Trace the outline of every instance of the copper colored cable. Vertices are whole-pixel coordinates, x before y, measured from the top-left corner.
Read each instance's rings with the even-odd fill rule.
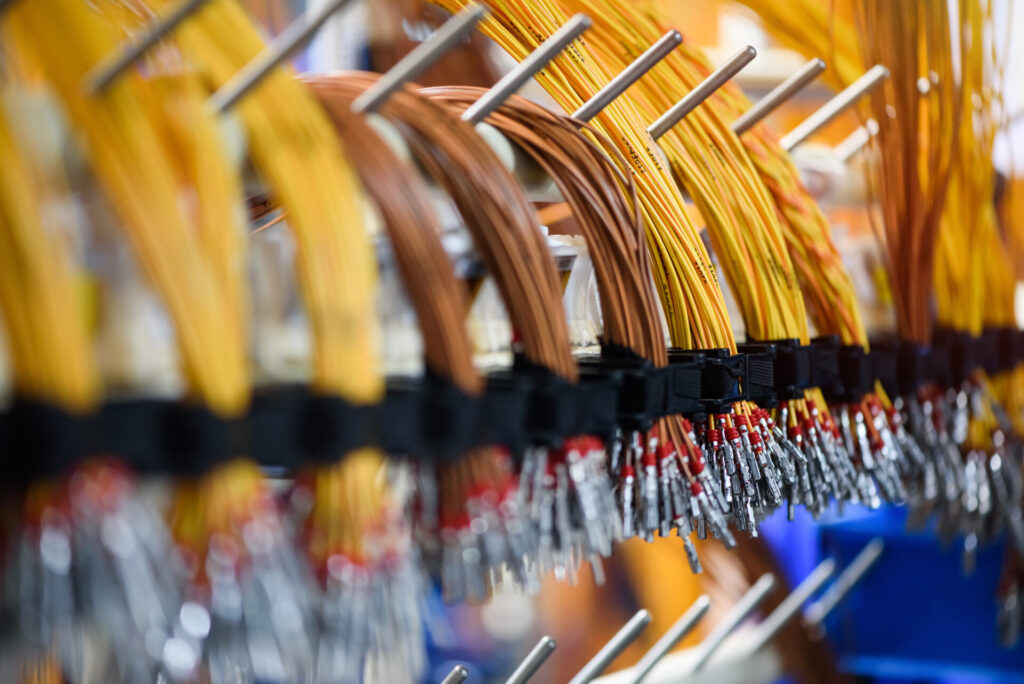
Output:
[[[574,382],[579,374],[571,352],[558,274],[533,210],[519,184],[486,143],[472,128],[439,103],[433,102],[408,86],[392,96],[379,111],[403,133],[413,153],[442,188],[451,196],[503,298],[512,324],[522,340],[524,358]],[[323,98],[335,93],[355,97],[376,81],[378,75],[359,72],[330,74],[304,78]]]
[[[422,178],[393,152],[361,115],[353,114],[350,109],[354,92],[322,87],[315,81],[312,88],[334,124],[365,189],[382,214],[397,265],[418,319],[428,369],[474,395],[482,389],[482,379],[473,364],[471,343],[465,327],[466,293],[456,278],[440,238],[440,224],[433,207],[429,191]]]

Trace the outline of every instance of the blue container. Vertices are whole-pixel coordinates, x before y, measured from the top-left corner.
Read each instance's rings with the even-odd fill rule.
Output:
[[[784,562],[792,583],[805,576],[821,558],[834,557],[842,570],[873,537],[882,537],[886,548],[877,563],[828,619],[828,634],[844,672],[869,677],[923,681],[979,681],[1024,684],[1024,647],[1000,648],[996,626],[996,589],[1005,550],[1002,541],[980,549],[975,571],[967,577],[962,572],[959,546],[943,550],[933,530],[909,532],[905,529],[906,511],[894,506],[874,513],[857,508],[814,524],[806,515],[787,530],[781,526],[791,524],[775,519],[766,522],[763,532]]]

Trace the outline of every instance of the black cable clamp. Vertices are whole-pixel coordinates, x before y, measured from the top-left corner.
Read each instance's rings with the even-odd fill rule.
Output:
[[[876,378],[881,382],[886,393],[892,396],[909,396],[917,393],[919,388],[936,380],[935,369],[949,365],[943,349],[936,350],[929,346],[907,341],[880,340],[871,342],[871,356]]]
[[[813,351],[811,345],[801,345],[798,338],[751,342],[737,346],[740,351],[747,354],[774,354],[773,374],[775,401],[795,399],[802,397],[805,390],[815,386],[813,375],[814,368],[813,359]],[[769,405],[765,400],[765,405]]]
[[[837,349],[838,375],[838,382],[829,387],[822,387],[827,401],[839,403],[852,403],[861,401],[865,395],[873,391],[874,384],[876,377],[876,370],[873,356],[865,350],[862,345],[842,345]],[[893,356],[892,373],[895,374],[895,360]]]
[[[653,363],[625,347],[605,342],[600,355],[579,358],[580,369],[592,373],[602,374],[614,379],[616,394],[616,423],[625,430],[648,431],[657,418],[664,415],[668,374],[666,369],[654,367]]]
[[[743,382],[747,372],[747,357],[742,354],[732,354],[726,349],[687,350],[675,348],[669,350],[670,366],[681,363],[695,364],[700,370],[700,411],[695,413],[718,413],[727,411],[732,404],[747,398]]]
[[[839,355],[841,347],[840,337],[834,335],[816,337],[811,340],[811,376],[812,386],[822,389],[839,387],[840,381],[840,372]]]
[[[982,340],[963,331],[940,328],[934,331],[932,344],[934,380],[944,387],[958,387],[983,365],[980,355]]]
[[[530,383],[526,377],[503,370],[489,373],[486,377],[486,387],[481,403],[481,444],[498,445],[505,446],[512,454],[520,454],[530,446],[527,430],[528,403],[530,398]]]
[[[531,445],[553,448],[561,446],[564,439],[574,435],[578,422],[579,388],[545,368],[518,355],[513,362],[513,372],[528,379],[528,394],[526,420],[526,435]]]

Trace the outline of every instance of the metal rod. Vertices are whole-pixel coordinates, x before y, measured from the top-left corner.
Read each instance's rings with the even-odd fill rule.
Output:
[[[847,163],[859,152],[863,149],[878,132],[879,128],[878,122],[873,119],[869,119],[864,126],[860,126],[852,133],[834,147],[833,151],[839,161],[843,163]]]
[[[809,605],[804,615],[804,622],[813,629],[819,628],[827,617],[848,594],[852,589],[876,563],[884,550],[884,541],[880,538],[874,538],[863,548],[851,562],[839,575],[834,582],[825,592],[820,599]]]
[[[441,682],[441,684],[461,684],[467,680],[469,675],[467,668],[463,665],[460,664],[455,666]]]
[[[168,12],[155,18],[137,35],[115,50],[103,57],[85,76],[86,92],[90,94],[99,94],[103,92],[127,70],[140,60],[153,46],[173,31],[188,17],[201,7],[208,0],[182,0]]]
[[[706,78],[647,128],[649,134],[656,140],[660,138],[707,98],[734,76],[756,56],[756,49],[748,45],[735,54],[724,64]]]
[[[504,684],[523,684],[531,678],[551,654],[556,646],[555,640],[549,636],[544,636],[540,640],[509,677]]]
[[[630,671],[631,675],[630,684],[639,684],[650,672],[657,663],[687,634],[691,631],[707,612],[710,606],[710,600],[708,596],[702,594],[689,608],[638,662]]]
[[[647,610],[641,609],[621,628],[569,682],[569,684],[587,684],[604,671],[608,666],[649,624],[651,620],[651,615]]]
[[[313,38],[326,21],[335,13],[352,2],[352,0],[330,0],[314,12],[308,12],[293,22],[268,45],[266,49],[249,62],[214,94],[209,99],[215,112],[222,113],[230,109],[259,83],[265,76]]]
[[[589,17],[583,14],[576,14],[502,78],[480,98],[465,110],[461,118],[474,125],[481,122],[510,96],[520,89],[523,84],[543,68],[586,30],[592,23]]]
[[[814,58],[773,89],[733,122],[732,129],[737,135],[741,135],[762,120],[787,100],[807,86],[820,74],[825,70],[826,64],[821,58]]]
[[[788,595],[764,621],[754,628],[752,637],[745,647],[747,655],[752,655],[762,648],[777,635],[780,630],[798,613],[803,605],[831,576],[835,570],[835,560],[827,559],[821,563]]]
[[[765,573],[757,581],[741,598],[723,620],[716,625],[711,632],[700,645],[696,647],[698,655],[692,662],[686,672],[679,675],[680,680],[697,672],[704,667],[728,636],[746,619],[752,614],[774,588],[776,580],[773,574]]]
[[[465,37],[487,13],[486,8],[478,4],[471,4],[448,20],[425,40],[419,44],[383,75],[370,87],[357,97],[350,108],[354,112],[375,112],[396,91],[430,67],[465,38]]]
[[[573,113],[572,118],[585,122],[589,121],[618,97],[679,45],[683,39],[682,34],[676,30],[670,30],[631,63]]]
[[[793,149],[837,116],[846,108],[878,85],[890,75],[887,68],[881,65],[875,65],[853,83],[831,99],[780,140],[780,144],[787,152]]]

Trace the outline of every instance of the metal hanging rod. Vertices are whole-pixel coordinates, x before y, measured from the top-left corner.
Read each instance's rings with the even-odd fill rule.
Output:
[[[879,127],[878,122],[874,119],[869,119],[864,126],[859,127],[842,141],[833,148],[833,151],[839,161],[843,163],[847,163],[868,144],[873,137],[878,133]]]
[[[248,63],[214,94],[210,98],[210,103],[216,113],[223,113],[229,110],[256,86],[268,74],[314,37],[326,21],[335,13],[350,4],[353,0],[330,0],[316,11],[308,12],[293,22],[268,45],[266,49]]]
[[[874,538],[866,545],[840,574],[833,583],[818,600],[810,604],[804,612],[804,622],[811,630],[819,630],[828,616],[877,562],[884,550],[884,541],[880,538]]]
[[[504,684],[525,684],[539,669],[554,650],[556,646],[555,640],[549,636],[543,636],[524,659],[520,663]]]
[[[731,128],[739,136],[761,121],[782,104],[803,89],[817,78],[826,68],[826,64],[821,58],[814,58],[773,89],[733,122]]]
[[[524,83],[541,70],[589,27],[592,22],[585,14],[576,14],[502,78],[462,114],[462,119],[474,125],[481,122],[510,96],[520,89]]]
[[[887,68],[881,65],[875,65],[853,83],[831,99],[781,139],[780,144],[785,151],[789,152],[832,120],[861,97],[876,87],[890,75]]]
[[[156,44],[171,33],[187,18],[196,12],[208,0],[182,0],[169,11],[155,18],[138,34],[100,60],[85,76],[86,92],[93,95],[102,93],[124,73],[141,59]]]
[[[352,105],[351,110],[356,113],[376,111],[396,91],[428,69],[466,37],[487,14],[486,8],[478,4],[471,4],[449,19],[426,39],[418,45],[378,79],[375,83],[356,98]]]
[[[589,121],[618,97],[672,51],[677,46],[682,43],[683,37],[679,31],[670,30],[625,68],[572,114],[572,118],[585,122]]]
[[[723,65],[706,78],[647,128],[648,132],[656,141],[688,114],[753,60],[757,53],[755,48],[748,45],[735,54]]]
[[[689,608],[655,644],[650,650],[646,652],[631,670],[630,684],[639,684],[650,672],[659,661],[687,634],[691,631],[707,612],[710,606],[710,598],[703,594]]]
[[[463,665],[459,664],[454,667],[445,677],[440,684],[461,684],[467,680],[469,675],[467,668]]]
[[[826,559],[815,568],[776,608],[767,618],[754,628],[750,641],[744,646],[746,658],[751,656],[762,648],[777,635],[780,630],[798,613],[803,605],[831,576],[835,570],[835,563],[833,559]]]
[[[619,630],[569,682],[569,684],[586,684],[602,673],[615,658],[650,624],[651,615],[646,609],[641,609]]]

